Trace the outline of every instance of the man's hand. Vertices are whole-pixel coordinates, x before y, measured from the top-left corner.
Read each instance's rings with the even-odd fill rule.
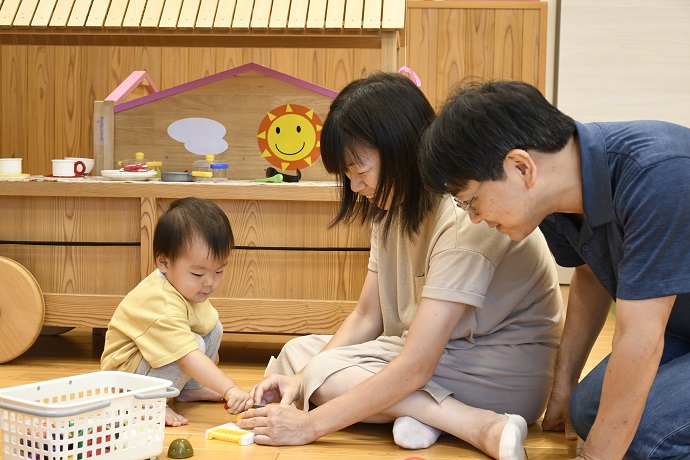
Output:
[[[574,430],[570,419],[568,403],[574,388],[568,385],[562,385],[555,382],[542,423],[542,429],[545,431],[565,431],[565,436],[567,440],[576,440],[578,437]]]

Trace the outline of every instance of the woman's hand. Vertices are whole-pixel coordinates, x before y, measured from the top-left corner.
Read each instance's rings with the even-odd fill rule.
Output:
[[[319,437],[313,427],[308,413],[286,404],[280,404],[254,409],[243,413],[241,419],[236,422],[240,428],[253,430],[255,435],[255,443],[259,444],[276,446],[281,445],[302,445],[310,443]]]
[[[301,374],[296,374],[291,376],[272,374],[267,377],[256,385],[249,391],[255,404],[269,404],[273,403],[290,404],[299,398],[300,394],[302,378]]]

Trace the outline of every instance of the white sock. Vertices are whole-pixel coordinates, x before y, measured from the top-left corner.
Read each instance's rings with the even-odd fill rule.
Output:
[[[437,441],[442,431],[421,422],[409,416],[404,416],[396,419],[393,428],[393,432],[395,443],[401,447],[409,449],[421,449],[429,447]]]
[[[503,429],[499,445],[499,460],[525,460],[525,455],[523,443],[527,435],[527,425],[525,420],[521,416],[512,414],[506,414],[509,419],[507,424]]]

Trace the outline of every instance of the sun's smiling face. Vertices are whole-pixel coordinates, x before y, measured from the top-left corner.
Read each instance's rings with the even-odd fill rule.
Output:
[[[302,106],[289,104],[274,109],[267,114],[260,124],[258,136],[258,144],[264,158],[274,166],[284,170],[292,170],[307,167],[317,160],[320,155],[320,133],[322,126],[321,120],[312,110]]]

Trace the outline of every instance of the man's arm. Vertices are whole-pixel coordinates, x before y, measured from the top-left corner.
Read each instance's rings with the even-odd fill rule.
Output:
[[[552,391],[542,425],[543,429],[549,431],[566,431],[567,439],[573,439],[577,437],[571,427],[568,412],[568,402],[573,391],[579,381],[580,376],[590,352],[606,320],[612,301],[610,296],[586,264],[576,268],[571,281],[564,329],[557,357]]]
[[[622,458],[631,443],[641,418],[649,391],[656,375],[663,350],[665,328],[676,296],[639,300],[617,300],[616,313],[616,326],[611,354],[604,379],[599,410],[580,457],[587,459],[605,459]]]

